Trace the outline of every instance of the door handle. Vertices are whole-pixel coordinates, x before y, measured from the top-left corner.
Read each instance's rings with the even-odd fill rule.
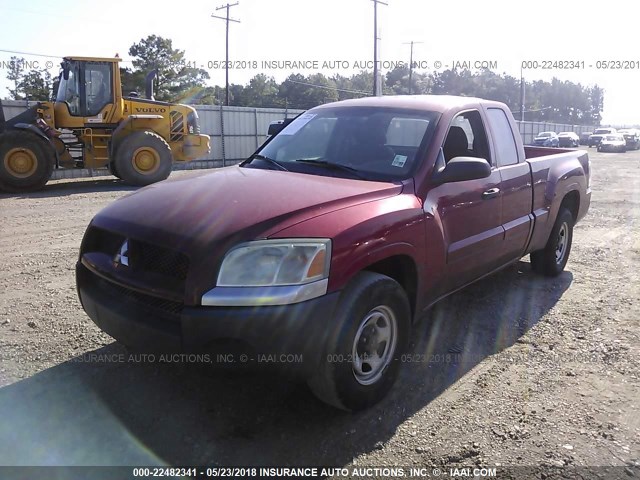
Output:
[[[498,196],[500,192],[500,188],[492,188],[482,193],[482,196],[483,200],[494,198]]]

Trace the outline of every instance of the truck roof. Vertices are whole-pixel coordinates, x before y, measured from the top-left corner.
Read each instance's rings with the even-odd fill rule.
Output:
[[[434,111],[442,113],[453,109],[458,110],[468,108],[477,108],[480,103],[505,108],[507,107],[502,103],[473,97],[469,97],[446,95],[397,95],[393,96],[368,97],[356,99],[345,100],[323,105],[315,108],[325,108],[357,106],[370,107],[396,108],[417,110]]]
[[[73,56],[66,56],[62,59],[70,61],[82,61],[105,62],[118,62],[123,60],[119,57],[93,57]]]

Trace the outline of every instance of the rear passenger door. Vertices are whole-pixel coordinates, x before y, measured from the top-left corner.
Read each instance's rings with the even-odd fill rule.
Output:
[[[501,181],[502,223],[505,233],[505,237],[500,262],[504,263],[521,257],[525,249],[529,237],[532,224],[532,190],[530,166],[520,155],[513,129],[509,118],[503,109],[491,107],[486,109],[486,112],[490,127],[495,156]]]

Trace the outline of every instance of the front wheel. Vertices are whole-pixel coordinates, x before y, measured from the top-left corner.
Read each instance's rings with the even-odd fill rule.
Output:
[[[45,141],[34,134],[27,131],[9,131],[0,136],[0,189],[9,192],[28,192],[41,189],[51,177],[55,159],[53,149]]]
[[[396,281],[384,275],[366,271],[358,274],[343,292],[337,310],[337,321],[324,349],[324,356],[316,373],[308,382],[315,395],[323,401],[340,409],[355,411],[366,408],[380,401],[389,391],[397,378],[400,365],[400,356],[406,349],[411,322],[411,311],[406,293]]]
[[[114,165],[111,171],[128,184],[140,186],[148,185],[166,179],[171,172],[172,156],[170,148],[167,142],[155,132],[147,131],[139,131],[131,134],[123,140],[116,150]]]
[[[532,268],[535,272],[547,276],[558,276],[564,269],[568,260],[572,244],[573,227],[574,221],[573,216],[568,209],[561,207],[547,243],[544,249],[530,253]]]

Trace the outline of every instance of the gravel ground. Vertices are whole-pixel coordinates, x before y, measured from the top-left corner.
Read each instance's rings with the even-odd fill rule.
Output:
[[[427,466],[445,469],[462,466],[530,466],[535,477],[544,478],[554,466],[618,466],[630,476],[640,464],[640,279],[640,151],[623,154],[600,154],[590,149],[593,166],[593,198],[589,214],[575,229],[573,250],[565,273],[553,280],[532,275],[528,259],[472,286],[440,303],[414,329],[413,346],[395,390],[378,406],[359,414],[345,414],[319,403],[304,386],[272,374],[222,371],[182,363],[139,361],[98,329],[83,312],[75,292],[74,267],[82,234],[92,216],[105,205],[132,190],[113,179],[51,182],[41,193],[20,196],[0,195],[0,439],[0,465],[134,465],[138,464],[237,465]],[[192,175],[198,172],[175,172],[173,176]]]

